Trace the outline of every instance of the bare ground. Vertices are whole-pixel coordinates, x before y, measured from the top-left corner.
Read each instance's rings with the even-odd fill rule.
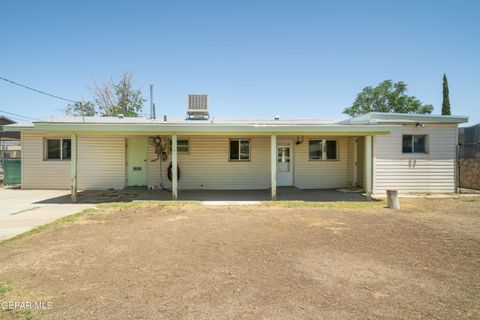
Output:
[[[11,319],[318,319],[480,319],[480,198],[457,199],[430,199],[404,200],[400,211],[385,210],[380,203],[348,208],[332,205],[316,207],[249,206],[213,207],[198,205],[147,205],[109,208],[77,220],[0,246],[0,282],[6,289],[0,292],[0,301],[52,301],[53,309],[28,312],[24,310],[0,311],[0,318]]]

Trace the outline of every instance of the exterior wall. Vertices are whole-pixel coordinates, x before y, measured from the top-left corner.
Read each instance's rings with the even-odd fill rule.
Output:
[[[455,170],[457,126],[448,124],[441,125],[431,124],[423,127],[417,127],[413,125],[406,125],[393,131],[389,136],[378,136],[374,138],[374,173],[373,192],[379,194],[384,194],[387,189],[395,189],[402,193],[446,193],[455,191]],[[402,134],[427,134],[427,154],[402,154],[402,138]]]
[[[348,153],[349,145],[349,137],[343,137],[305,136],[303,143],[295,146],[294,163],[294,184],[299,188],[305,189],[340,188],[349,186],[349,182],[348,165],[350,161]],[[309,160],[309,139],[325,139],[337,139],[338,160]]]
[[[365,183],[365,138],[360,136],[357,140],[357,185],[363,187]]]
[[[45,134],[39,133],[28,133],[24,132],[22,135],[22,189],[70,189],[70,179],[71,181],[70,170],[71,162],[68,160],[44,160],[44,140]],[[48,136],[54,138],[67,138],[70,136],[55,135],[57,136]]]
[[[354,186],[354,178],[355,162],[354,156],[355,152],[354,147],[355,149],[355,137],[348,137],[348,141],[347,160],[347,182],[349,187]]]
[[[189,139],[189,153],[178,152],[178,165],[181,171],[178,185],[178,189],[263,189],[270,188],[270,136],[264,136],[196,136],[186,137],[178,136],[178,140]],[[251,161],[229,161],[229,138],[249,138],[251,142]],[[158,185],[160,181],[160,161],[151,162],[156,156],[153,146],[149,146],[149,186],[153,187]],[[162,177],[164,187],[170,187],[171,183],[167,177],[167,169],[171,161],[171,155],[169,152],[167,161],[162,162]]]
[[[77,138],[77,185],[79,190],[86,189],[94,190],[97,189],[123,189],[125,186],[125,137],[111,136],[101,136],[79,135]]]

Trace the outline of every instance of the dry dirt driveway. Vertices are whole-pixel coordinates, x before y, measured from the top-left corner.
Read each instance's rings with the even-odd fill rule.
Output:
[[[480,319],[480,202],[478,198],[437,200],[404,200],[401,212],[381,208],[383,204],[351,204],[349,209],[329,203],[318,207],[287,207],[275,206],[211,207],[199,205],[148,205],[110,208],[57,227],[0,246],[0,281],[5,289],[0,294],[0,301],[52,301],[53,309],[30,312],[24,310],[0,311],[3,319],[293,319]]]

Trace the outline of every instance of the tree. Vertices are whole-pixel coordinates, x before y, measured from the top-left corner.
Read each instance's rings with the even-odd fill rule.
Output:
[[[445,73],[443,76],[443,92],[442,111],[442,115],[451,115],[450,103],[449,98],[449,94],[448,81]]]
[[[93,85],[90,89],[93,95],[93,101],[81,101],[68,105],[65,109],[65,113],[70,116],[93,116],[97,115],[106,116],[118,116],[120,113],[127,117],[137,117],[142,111],[145,100],[142,96],[141,90],[133,89],[133,74],[129,72],[123,72],[119,81],[117,83],[112,79],[100,85],[93,81]]]
[[[351,107],[344,109],[343,113],[347,114],[351,116],[356,116],[367,113],[372,112],[408,113],[425,114],[430,114],[433,110],[433,106],[429,104],[424,104],[416,97],[407,95],[407,83],[400,81],[395,83],[391,80],[385,80],[375,87],[367,86],[357,96]]]
[[[81,101],[73,103],[67,106],[65,110],[65,113],[70,116],[95,116],[97,113],[95,106],[92,102],[86,101]]]
[[[123,72],[120,81],[116,84],[112,79],[99,86],[95,81],[92,90],[94,96],[94,100],[100,115],[105,116],[118,116],[120,113],[127,117],[137,117],[142,110],[145,100],[142,96],[141,90],[136,90],[132,88],[132,82],[133,74],[129,72]]]

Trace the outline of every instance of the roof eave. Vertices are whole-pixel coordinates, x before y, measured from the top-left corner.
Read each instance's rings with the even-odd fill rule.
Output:
[[[28,127],[24,127],[23,131],[60,132],[78,132],[119,133],[123,132],[127,133],[164,134],[179,134],[183,133],[188,134],[233,134],[231,133],[240,134],[244,133],[253,134],[266,134],[273,133],[298,135],[299,134],[325,133],[354,135],[352,134],[360,134],[364,135],[369,134],[373,135],[384,134],[389,134],[394,125],[203,125],[181,124],[81,124],[77,124],[57,123],[53,124],[41,123],[36,123],[34,128]]]

